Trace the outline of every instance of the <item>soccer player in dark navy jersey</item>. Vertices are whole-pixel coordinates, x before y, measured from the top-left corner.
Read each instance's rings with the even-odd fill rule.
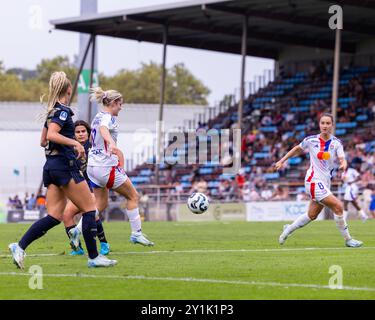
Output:
[[[88,267],[104,267],[116,265],[117,261],[108,259],[97,252],[96,239],[97,229],[95,219],[95,204],[87,184],[79,169],[77,160],[85,156],[85,149],[74,137],[74,124],[72,118],[74,112],[67,106],[71,98],[72,92],[72,85],[64,72],[54,72],[51,76],[49,83],[49,91],[47,108],[46,123],[41,135],[49,142],[46,148],[46,162],[43,169],[43,181],[47,191],[47,200],[46,204],[48,215],[34,223],[23,236],[19,242],[10,244],[9,248],[14,262],[18,268],[24,269],[25,250],[31,243],[44,235],[52,228],[58,225],[62,220],[65,207],[68,199],[72,201],[83,213],[83,235],[88,253]]]
[[[87,168],[87,163],[88,153],[91,146],[89,136],[90,138],[91,130],[90,125],[86,122],[82,120],[79,120],[74,123],[75,129],[75,139],[82,144],[85,149],[85,156],[77,160],[78,162],[79,168],[90,188],[94,202],[95,199],[86,170]],[[70,233],[75,231],[74,229],[76,226],[74,220],[74,216],[81,212],[71,201],[69,201],[64,211],[63,220],[67,234],[70,239],[74,239],[75,235],[71,237]],[[100,242],[100,254],[105,255],[109,254],[109,245],[107,241],[102,223],[100,219],[99,212],[100,211],[96,210],[96,214],[97,236]],[[79,240],[79,234],[78,237],[78,243],[71,242],[72,249],[71,255],[83,255],[84,251]],[[78,229],[80,234],[82,233],[82,221],[81,219],[78,225]]]

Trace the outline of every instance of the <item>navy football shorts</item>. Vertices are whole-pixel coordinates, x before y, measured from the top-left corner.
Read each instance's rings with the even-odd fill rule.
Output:
[[[76,184],[81,183],[79,182],[85,181],[85,179],[79,170],[66,171],[60,170],[50,170],[44,169],[43,172],[43,182],[45,187],[47,187],[51,184],[58,186],[58,187],[67,185],[70,181],[72,178]]]

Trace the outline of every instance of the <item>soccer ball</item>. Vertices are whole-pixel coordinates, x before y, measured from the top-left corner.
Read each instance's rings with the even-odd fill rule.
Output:
[[[208,209],[209,205],[209,201],[207,196],[202,193],[193,193],[188,199],[187,205],[191,212],[195,214],[201,214],[205,212]]]

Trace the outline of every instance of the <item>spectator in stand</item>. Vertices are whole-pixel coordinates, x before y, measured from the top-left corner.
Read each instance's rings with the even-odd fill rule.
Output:
[[[36,208],[42,211],[46,208],[46,198],[43,194],[39,193],[38,194],[36,198]]]
[[[262,190],[260,195],[263,200],[267,200],[266,201],[271,199],[273,195],[273,194],[272,190],[268,187],[267,188]]]
[[[195,181],[193,184],[191,191],[191,193],[196,192],[207,194],[208,192],[208,185],[204,178],[202,177],[200,177],[199,181]]]
[[[304,201],[308,201],[309,199],[309,197],[303,188],[297,195],[296,197],[296,201],[299,202]]]
[[[226,200],[231,200],[233,196],[234,193],[234,189],[232,184],[230,180],[226,179],[222,179],[219,186],[218,191],[218,193],[219,199]]]
[[[32,193],[30,198],[26,206],[26,209],[29,210],[34,210],[36,206],[36,198],[34,193]]]
[[[287,200],[289,197],[289,191],[287,187],[283,187],[279,185],[277,186],[276,186],[274,194],[272,195],[271,200]]]
[[[242,190],[242,200],[246,202],[257,201],[261,200],[261,198],[259,194],[256,190],[254,186],[251,186],[249,182],[246,182],[244,187]]]
[[[17,209],[23,209],[23,205],[20,199],[19,198],[17,194],[14,198],[14,208]]]
[[[30,199],[30,197],[28,193],[28,192],[25,193],[24,202],[24,207],[26,208]]]
[[[235,178],[236,183],[237,187],[241,190],[243,187],[246,181],[245,169],[243,168],[241,168]]]

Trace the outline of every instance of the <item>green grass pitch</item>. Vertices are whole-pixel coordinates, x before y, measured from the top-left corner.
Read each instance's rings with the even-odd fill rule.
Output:
[[[157,244],[152,249],[129,243],[130,228],[128,222],[104,223],[105,229],[112,250],[110,257],[119,261],[118,265],[112,268],[92,269],[87,268],[87,257],[69,257],[69,245],[62,225],[52,230],[44,237],[33,243],[27,250],[25,271],[18,270],[12,263],[7,249],[8,243],[17,241],[30,225],[24,224],[0,224],[0,299],[138,299],[142,300],[165,299],[187,299],[191,300],[216,299],[375,299],[375,221],[362,222],[350,221],[350,233],[357,239],[364,241],[364,248],[347,248],[333,221],[316,221],[293,234],[281,248],[277,241],[284,222],[211,222],[193,223],[171,222],[144,222],[143,230]],[[29,289],[29,269],[34,264],[43,268],[43,290],[33,290]],[[332,264],[342,267],[343,289],[332,289],[328,286],[330,277],[337,275],[328,273]]]

